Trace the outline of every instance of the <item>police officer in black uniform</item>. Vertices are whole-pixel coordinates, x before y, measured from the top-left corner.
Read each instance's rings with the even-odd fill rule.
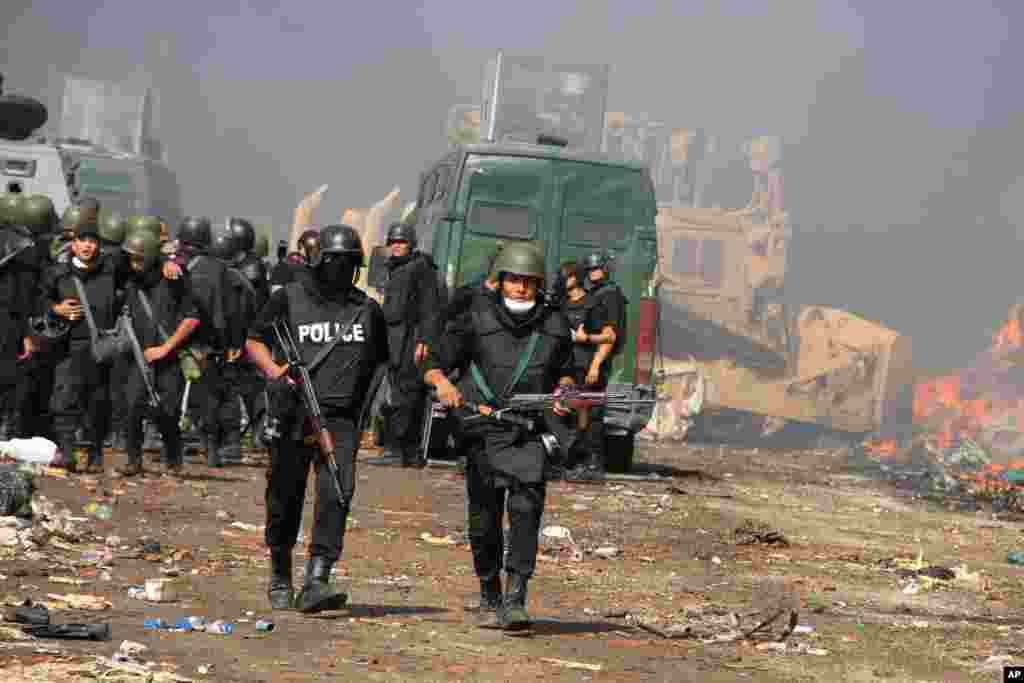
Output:
[[[575,344],[584,348],[583,358],[589,356],[589,363],[584,369],[582,381],[596,391],[607,387],[612,359],[621,349],[626,337],[626,299],[620,288],[610,278],[610,257],[604,253],[595,252],[583,258],[580,262],[578,272],[587,295],[585,319],[573,329],[573,340]],[[585,478],[601,478],[605,471],[605,444],[602,408],[591,408],[589,418],[589,426],[583,438],[587,454],[587,461],[579,475]]]
[[[116,294],[116,280],[113,269],[100,257],[98,227],[93,221],[79,222],[72,246],[73,257],[70,263],[57,265],[48,272],[43,289],[43,309],[63,318],[72,324],[68,338],[59,349],[53,400],[56,434],[68,471],[76,472],[75,448],[77,428],[82,428],[88,447],[87,473],[103,472],[103,443],[110,421],[109,385],[110,381],[110,364],[97,362],[93,357],[91,339],[94,334],[90,328],[94,325],[97,330],[111,329],[115,324],[120,307]],[[85,294],[80,294],[76,278]],[[87,315],[91,310],[92,323]]]
[[[386,413],[389,446],[398,451],[403,466],[422,466],[426,462],[418,450],[422,432],[426,393],[421,371],[417,366],[417,345],[423,342],[427,322],[441,309],[442,300],[436,267],[428,256],[417,251],[417,241],[414,226],[398,222],[389,227],[386,240],[391,253],[387,263],[388,279],[384,288],[383,310],[388,326],[388,343],[391,354],[388,372],[392,401]]]
[[[273,609],[284,609],[292,605],[292,551],[300,524],[310,463],[316,461],[317,499],[304,587],[295,604],[302,613],[342,608],[348,596],[332,593],[328,583],[332,567],[340,556],[355,483],[355,455],[360,439],[359,421],[366,393],[376,369],[387,361],[387,336],[381,308],[354,285],[364,261],[361,239],[352,227],[331,224],[320,233],[320,247],[312,282],[291,282],[274,293],[250,330],[246,351],[277,391],[288,391],[289,367],[275,363],[270,351],[274,337],[271,324],[277,319],[288,326],[306,364],[320,363],[310,371],[322,408],[324,423],[335,438],[344,499],[339,501],[317,446],[303,444],[304,411],[300,402],[290,414],[277,413],[282,422],[282,437],[273,442],[266,494],[267,518],[265,540],[271,551],[271,573],[268,596]]]
[[[37,227],[34,221],[32,226],[27,225],[26,198],[19,194],[7,194],[0,198],[0,263],[0,328],[0,416],[3,420],[0,438],[32,435],[24,432],[24,420],[31,417],[20,410],[24,392],[28,387],[27,366],[34,351],[28,320],[34,314],[39,275],[44,263],[45,255],[38,249],[36,239]],[[52,203],[48,210],[52,214]]]
[[[252,314],[262,311],[270,295],[270,285],[267,268],[263,259],[257,252],[258,243],[254,226],[247,219],[234,217],[229,219],[229,227],[235,238],[237,253],[234,269],[243,276],[248,285],[247,294],[250,298],[250,310]],[[248,358],[243,356],[237,363],[236,384],[237,390],[243,401],[249,423],[247,429],[252,430],[254,425],[265,410],[265,382],[261,374]],[[267,246],[265,239],[260,239],[259,244]],[[247,327],[251,317],[247,317],[245,323]]]
[[[543,252],[533,243],[512,243],[504,247],[495,265],[499,280],[499,292],[476,298],[470,310],[456,319],[444,341],[453,347],[440,356],[459,359],[455,368],[442,368],[432,350],[424,363],[426,381],[434,387],[442,403],[453,408],[463,406],[463,395],[472,402],[500,406],[505,396],[517,393],[551,393],[558,384],[572,384],[572,353],[569,326],[560,312],[543,304],[539,292],[545,277]],[[513,424],[485,419],[464,422],[459,448],[467,454],[466,482],[469,505],[469,529],[475,570],[480,582],[480,602],[477,608],[486,614],[493,612],[497,618],[485,624],[515,632],[529,628],[530,620],[526,607],[528,582],[535,569],[539,530],[545,497],[545,451],[539,435]],[[502,597],[500,576],[504,545],[502,520],[507,501],[511,535],[506,568],[507,584]],[[462,375],[455,387],[447,375],[456,368]],[[569,412],[557,403],[553,412],[563,417]]]
[[[190,294],[199,311],[201,324],[193,339],[193,347],[205,360],[201,380],[193,387],[204,418],[202,427],[208,467],[221,467],[221,434],[240,432],[240,407],[237,401],[222,401],[222,395],[226,388],[223,367],[237,351],[229,348],[233,337],[230,330],[229,289],[228,272],[224,264],[206,253],[212,242],[212,224],[206,217],[188,217],[181,224],[178,235],[179,247],[174,261],[181,267]]]
[[[150,232],[138,231],[128,237],[122,245],[132,274],[126,284],[125,301],[131,312],[132,324],[143,353],[152,383],[159,397],[159,407],[152,405],[136,360],[132,357],[132,366],[126,377],[125,393],[127,406],[126,432],[127,465],[118,469],[123,476],[135,476],[143,472],[143,417],[149,418],[156,424],[163,441],[163,462],[168,474],[177,475],[181,472],[183,456],[181,435],[178,423],[184,380],[176,353],[200,324],[198,313],[182,279],[167,279],[162,272],[159,238]]]
[[[128,221],[117,212],[103,212],[98,219],[99,245],[101,256],[106,262],[106,266],[114,272],[117,282],[118,297],[122,293],[125,283],[131,276],[128,259],[121,247],[127,233]],[[133,362],[129,354],[114,359],[111,364],[111,387],[110,398],[112,410],[111,428],[112,434],[106,436],[106,445],[124,448],[124,440],[125,418],[128,413],[128,401],[125,391]]]

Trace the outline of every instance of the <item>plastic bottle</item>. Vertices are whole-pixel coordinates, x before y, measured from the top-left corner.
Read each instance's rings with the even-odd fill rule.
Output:
[[[232,624],[219,620],[218,620],[206,626],[206,632],[208,633],[220,635],[228,635],[233,632],[233,628]]]
[[[1009,553],[1007,557],[1007,561],[1011,564],[1020,565],[1024,565],[1024,551],[1014,551]]]
[[[144,628],[148,630],[161,630],[169,628],[169,624],[162,619],[158,618],[152,618],[144,620]]]
[[[275,626],[274,622],[267,620],[258,620],[255,625],[255,630],[258,632],[262,632],[266,633],[274,630]]]

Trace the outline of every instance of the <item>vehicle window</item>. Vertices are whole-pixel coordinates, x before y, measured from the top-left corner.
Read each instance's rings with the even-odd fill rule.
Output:
[[[76,173],[76,185],[80,196],[92,196],[99,200],[103,207],[123,215],[135,213],[144,209],[141,205],[145,184],[140,172],[111,160],[101,159],[82,159]]]
[[[567,169],[563,185],[563,217],[564,239],[569,242],[594,247],[609,247],[627,240],[636,226],[649,222],[645,212],[651,198],[650,184],[642,171],[574,162],[563,166]]]
[[[530,209],[526,207],[511,205],[504,205],[476,200],[472,205],[468,220],[469,225],[475,230],[509,237],[526,238],[531,237]]]
[[[672,271],[676,274],[684,276],[700,277],[707,286],[716,287],[721,285],[723,270],[723,244],[721,240],[705,240],[686,238],[680,238],[675,241],[672,252]]]
[[[546,160],[522,157],[478,156],[468,158],[464,174],[468,181],[468,199],[467,224],[473,232],[506,237],[526,239],[534,237],[536,218],[542,214],[550,163]]]

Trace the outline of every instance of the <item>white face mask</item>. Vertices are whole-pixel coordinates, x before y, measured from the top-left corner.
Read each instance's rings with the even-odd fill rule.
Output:
[[[520,301],[507,298],[503,298],[504,304],[509,311],[515,314],[522,314],[530,311],[536,306],[536,301]]]

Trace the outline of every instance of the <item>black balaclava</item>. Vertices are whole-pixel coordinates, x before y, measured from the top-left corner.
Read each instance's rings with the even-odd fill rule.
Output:
[[[320,263],[316,269],[317,281],[324,295],[330,298],[344,298],[354,286],[358,270],[356,260],[349,256],[330,254],[324,254]]]

